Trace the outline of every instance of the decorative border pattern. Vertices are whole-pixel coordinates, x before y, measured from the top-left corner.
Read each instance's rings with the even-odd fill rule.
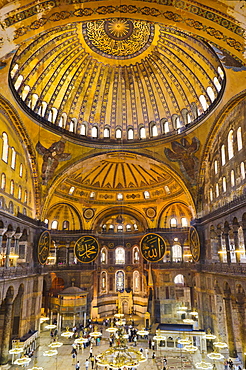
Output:
[[[117,12],[126,13],[148,15],[155,17],[163,16],[166,20],[171,20],[177,23],[183,23],[196,30],[205,32],[216,39],[224,41],[231,47],[240,52],[244,52],[244,44],[239,42],[233,38],[227,36],[215,28],[206,25],[193,19],[183,17],[180,15],[170,11],[161,12],[158,8],[142,7],[138,7],[131,5],[122,5],[120,6],[101,6],[94,9],[90,8],[78,9],[68,12],[69,11],[55,12],[49,17],[43,17],[31,23],[30,25],[21,27],[16,30],[14,38],[16,39],[26,34],[30,29],[35,30],[41,28],[48,22],[55,22],[73,17],[77,17],[79,18],[92,15],[92,14],[99,15],[104,15],[108,14],[112,15]],[[236,25],[224,18],[217,16],[210,12],[202,13],[197,6],[197,12],[193,11],[194,14],[202,16],[206,19],[214,22],[240,36],[243,36],[244,30],[240,27]],[[5,27],[8,27],[19,21],[29,17],[30,13],[28,11],[28,16],[21,18],[21,16],[16,18],[14,17],[6,18],[4,22]]]

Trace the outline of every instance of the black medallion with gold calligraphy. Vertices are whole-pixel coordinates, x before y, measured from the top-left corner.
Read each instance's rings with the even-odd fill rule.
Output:
[[[45,264],[49,255],[50,248],[51,238],[49,231],[45,231],[40,235],[38,243],[38,260],[41,265]]]
[[[165,251],[165,242],[163,238],[159,235],[158,234],[150,233],[151,234],[147,234],[141,239],[140,244],[140,248],[143,258],[150,262],[156,262],[160,260],[164,257]]]
[[[78,239],[74,247],[74,253],[79,262],[85,263],[89,263],[94,261],[98,255],[99,251],[99,245],[97,239],[96,239],[92,236],[82,236],[82,237]]]
[[[195,262],[198,262],[200,258],[200,239],[197,231],[195,227],[193,226],[191,226],[189,232],[189,241],[190,249],[192,256],[192,257]]]

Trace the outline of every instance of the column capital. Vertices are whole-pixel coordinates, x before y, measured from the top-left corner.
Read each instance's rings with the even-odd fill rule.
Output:
[[[22,233],[15,233],[14,235],[14,239],[20,239],[20,238],[22,235]]]
[[[0,236],[4,234],[7,230],[7,228],[0,228]]]
[[[15,231],[7,231],[6,234],[7,238],[12,238],[15,233]]]

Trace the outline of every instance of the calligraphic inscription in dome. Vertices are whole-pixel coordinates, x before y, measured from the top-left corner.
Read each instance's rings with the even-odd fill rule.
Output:
[[[147,234],[141,239],[140,244],[140,248],[143,258],[150,262],[156,262],[163,258],[165,253],[165,242],[163,238],[159,235],[158,234],[150,233],[151,234]]]
[[[38,245],[38,260],[41,265],[45,264],[49,255],[50,249],[51,237],[49,232],[48,231],[44,231],[40,236],[39,238]]]
[[[92,236],[82,236],[82,237],[78,239],[74,247],[74,253],[79,262],[86,263],[90,263],[90,262],[94,261],[98,254],[99,250],[99,245],[97,239],[96,239]]]
[[[191,226],[189,232],[189,243],[192,256],[193,260],[196,262],[198,262],[200,258],[200,241],[198,233],[195,227]]]
[[[149,22],[140,20],[130,20],[122,18],[114,18],[106,20],[97,20],[83,23],[82,30],[85,41],[92,50],[103,56],[116,59],[128,59],[138,55],[148,48],[152,41],[154,36],[154,25]]]

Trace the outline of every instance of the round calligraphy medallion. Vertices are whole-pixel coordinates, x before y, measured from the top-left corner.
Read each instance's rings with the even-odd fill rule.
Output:
[[[40,235],[38,243],[38,260],[41,265],[45,264],[49,255],[50,248],[51,238],[49,231],[45,231]]]
[[[84,210],[83,213],[84,218],[89,220],[89,219],[93,218],[94,214],[94,210],[92,208],[88,208]]]
[[[159,235],[158,234],[150,233],[151,234],[147,234],[141,239],[140,244],[140,250],[143,257],[145,259],[150,262],[156,262],[160,260],[164,257],[165,251],[165,242],[163,238]]]
[[[91,22],[83,22],[82,31],[84,39],[88,46],[95,52],[105,57],[113,59],[127,59],[135,57],[139,55],[147,49],[151,44],[154,38],[155,28],[154,24],[150,22],[142,20],[131,20],[124,18],[110,18],[112,19],[89,21]]]
[[[96,239],[92,236],[82,236],[82,237],[78,239],[74,247],[74,253],[79,262],[85,263],[89,263],[94,261],[98,255],[99,249],[99,245],[97,239]]]
[[[191,226],[189,232],[189,243],[192,256],[193,260],[196,262],[198,262],[200,258],[200,240],[199,235],[195,227],[193,226]]]
[[[148,218],[155,218],[156,214],[156,210],[154,208],[150,207],[147,209],[146,210],[146,214]]]

